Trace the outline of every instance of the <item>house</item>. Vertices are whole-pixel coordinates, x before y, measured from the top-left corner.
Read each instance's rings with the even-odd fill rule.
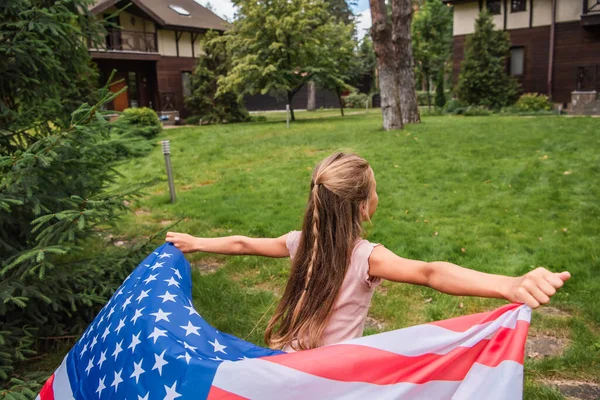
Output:
[[[112,71],[116,70],[116,78],[123,81],[112,86],[111,91],[116,92],[127,86],[127,90],[113,100],[110,108],[120,112],[126,108],[147,106],[155,110],[161,115],[167,115],[172,120],[180,114],[185,118],[184,96],[190,93],[190,76],[196,64],[197,58],[202,52],[201,39],[208,30],[225,31],[227,22],[193,0],[132,0],[128,1],[108,0],[101,0],[92,5],[90,11],[99,18],[108,19],[111,23],[102,44],[98,46],[90,46],[89,51],[101,74],[102,82],[106,82]],[[126,6],[122,12],[116,12]]]
[[[456,83],[464,55],[465,38],[474,31],[474,23],[480,11],[485,7],[492,13],[496,28],[508,31],[511,43],[510,55],[507,67],[508,72],[519,80],[525,92],[535,92],[547,94],[553,101],[571,107],[576,106],[583,100],[596,102],[598,112],[597,92],[600,88],[600,0],[443,0],[454,7],[453,39],[453,79]]]

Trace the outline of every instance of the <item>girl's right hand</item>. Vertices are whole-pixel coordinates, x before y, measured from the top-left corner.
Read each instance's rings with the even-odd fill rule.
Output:
[[[184,253],[188,253],[192,252],[197,251],[197,247],[198,238],[188,234],[182,233],[172,232],[168,232],[165,241],[172,243],[180,250]]]

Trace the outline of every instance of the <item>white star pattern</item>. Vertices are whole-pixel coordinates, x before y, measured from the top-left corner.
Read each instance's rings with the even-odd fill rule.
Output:
[[[125,326],[124,320],[126,319],[124,318],[120,320],[118,325],[115,331],[116,331],[117,334],[119,334],[121,329]]]
[[[117,306],[113,306],[113,308],[112,306],[108,314],[107,318],[110,319],[111,315],[113,314],[116,307]]]
[[[135,363],[134,361],[134,370],[130,377],[130,378],[134,378],[134,376],[136,380],[136,384],[138,384],[139,378],[139,376],[145,372],[142,368],[142,364],[143,358],[139,363]]]
[[[88,364],[85,370],[88,376],[89,376],[90,372],[94,365],[93,366],[94,357],[92,357],[88,362]]]
[[[170,258],[171,256],[171,254],[164,253],[162,254],[157,258],[161,259],[166,258]]]
[[[146,308],[144,307],[140,309],[136,309],[135,312],[134,316],[131,318],[130,322],[133,322],[134,326],[138,318],[142,316],[141,310],[142,311]]]
[[[164,263],[160,263],[159,262],[155,263],[152,267],[149,268],[153,271],[159,268],[162,268]]]
[[[115,370],[114,375],[114,379],[111,385],[111,387],[115,387],[115,393],[118,389],[118,387],[121,382],[123,382],[123,379],[121,378],[121,374],[123,370],[123,369],[117,373]]]
[[[84,344],[83,348],[80,354],[80,358],[82,358],[84,353],[87,351],[87,344],[88,343]]]
[[[147,278],[144,281],[145,284],[147,284],[152,281],[157,280],[157,278],[155,278],[159,275],[157,274],[153,275],[151,275]]]
[[[98,363],[99,369],[101,369],[103,364],[105,360],[106,362],[106,354],[107,350],[103,351],[105,352],[101,352],[101,355]]]
[[[92,342],[90,346],[90,350],[91,352],[97,343],[98,334],[97,336],[96,334],[93,338]]]
[[[228,354],[223,350],[228,347],[226,346],[224,346],[219,343],[217,338],[216,337],[214,342],[209,342],[214,348],[214,352],[221,352],[225,354]]]
[[[192,352],[196,352],[197,347],[192,346],[183,341],[179,342],[183,344],[185,349],[187,350],[191,350]]]
[[[121,342],[116,344],[115,349],[112,355],[113,356],[115,357],[115,361],[116,361],[119,354],[119,353],[123,351],[121,346],[123,342],[123,340],[121,340]]]
[[[177,398],[182,396],[182,395],[176,392],[176,387],[177,381],[175,381],[171,387],[166,386],[168,385],[163,385],[166,391],[166,395],[164,399],[165,400],[173,400]]]
[[[153,333],[148,336],[148,339],[153,338],[154,340],[154,344],[156,344],[157,339],[160,337],[166,337],[166,330],[162,330],[156,327],[154,327],[154,329]]]
[[[131,343],[128,347],[128,349],[131,349],[132,353],[133,354],[137,345],[141,343],[141,342],[139,339],[139,337],[141,333],[141,331],[136,335],[132,335],[132,341]]]
[[[142,396],[138,395],[138,400],[148,400],[149,395],[149,391],[144,397],[140,397]]]
[[[148,294],[151,290],[151,289],[146,290],[148,291],[142,290],[140,294],[136,299],[138,303],[139,304],[144,298],[149,297]]]
[[[175,302],[175,297],[177,297],[177,295],[169,293],[169,291],[166,291],[164,295],[157,296],[163,299],[162,303],[164,303],[168,301]]]
[[[195,309],[192,303],[190,301],[189,306],[184,306],[184,308],[188,309],[189,313],[189,315],[194,315],[194,314],[199,316],[199,315]]]
[[[98,387],[96,391],[96,393],[98,393],[100,399],[102,391],[106,388],[106,387],[104,383],[106,376],[102,377],[104,378],[99,379],[99,383]]]
[[[156,354],[155,355],[155,363],[152,369],[153,370],[158,369],[159,375],[162,376],[162,367],[168,364],[168,362],[164,360],[164,355],[166,351],[165,349],[160,355]]]
[[[170,322],[168,316],[172,314],[173,313],[166,313],[161,310],[163,309],[159,309],[158,312],[149,314],[156,317],[155,322],[157,322],[163,320]]]
[[[110,323],[105,329],[105,330],[102,336],[103,342],[104,342],[106,338],[110,333],[109,329],[111,325]]]
[[[191,334],[196,334],[194,335],[200,336],[200,335],[198,332],[198,330],[202,328],[195,326],[189,321],[187,326],[179,326],[186,331],[186,337]]]
[[[172,277],[171,277],[167,280],[163,280],[168,283],[168,287],[169,286],[175,285],[178,289],[180,287],[180,283],[177,281]]]
[[[133,296],[134,295],[132,295],[128,297],[125,301],[122,306],[122,311],[124,311],[127,305],[131,304],[131,300]]]
[[[185,355],[181,355],[176,358],[178,359],[185,358],[186,360],[186,364],[187,362],[188,366],[191,359],[191,357],[186,351]]]
[[[173,270],[176,276],[180,279],[182,279],[182,277],[178,269],[174,268],[171,268],[171,270]]]

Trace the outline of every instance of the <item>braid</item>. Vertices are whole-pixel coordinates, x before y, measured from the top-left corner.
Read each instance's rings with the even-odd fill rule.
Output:
[[[315,184],[312,189],[313,211],[312,231],[313,239],[313,243],[310,260],[308,265],[304,284],[304,288],[292,315],[292,323],[296,322],[299,316],[308,288],[312,275],[318,251],[318,237],[319,215],[319,202],[318,189],[321,184]]]

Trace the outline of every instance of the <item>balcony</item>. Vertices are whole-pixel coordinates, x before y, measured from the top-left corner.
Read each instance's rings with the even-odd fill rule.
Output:
[[[580,23],[584,28],[595,27],[600,26],[600,0],[583,0],[583,11],[580,19]]]
[[[108,32],[105,38],[104,45],[99,48],[89,50],[96,51],[125,52],[148,53],[158,53],[156,33],[152,32],[145,32],[122,30],[116,30],[116,29]]]

